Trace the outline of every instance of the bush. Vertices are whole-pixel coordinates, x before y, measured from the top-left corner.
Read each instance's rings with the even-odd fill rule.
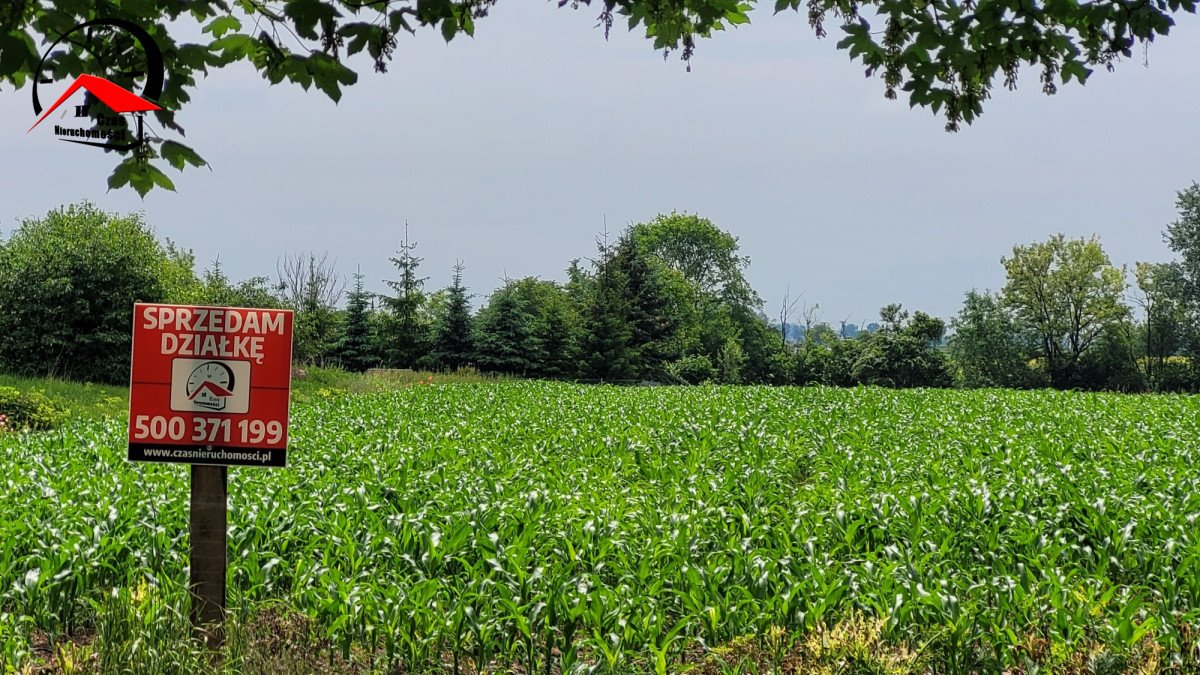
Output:
[[[51,211],[44,219],[26,221],[0,246],[0,368],[14,374],[35,377],[55,375],[69,379],[121,384],[128,379],[134,302],[167,302],[195,281],[190,254],[159,243],[140,216],[107,214],[86,203]]]
[[[665,366],[666,373],[675,383],[692,384],[701,384],[710,380],[716,376],[716,370],[707,356],[698,354],[683,357]]]
[[[1196,373],[1188,360],[1181,357],[1169,357],[1154,374],[1155,386],[1156,390],[1161,392],[1184,393],[1196,391]]]
[[[62,423],[66,418],[67,411],[54,403],[41,392],[33,391],[24,393],[13,387],[0,386],[0,430],[17,430],[27,428],[37,430],[50,429]]]

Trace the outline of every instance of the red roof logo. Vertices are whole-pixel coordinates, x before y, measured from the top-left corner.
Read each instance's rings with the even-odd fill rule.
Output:
[[[211,396],[219,398],[227,398],[233,396],[232,392],[210,381],[207,380],[203,382],[188,396],[188,400],[194,400],[197,395],[202,391],[207,390]]]
[[[140,97],[106,79],[86,74],[78,76],[69,88],[59,97],[57,101],[44,112],[27,132],[31,131],[42,121],[80,88],[84,88],[116,113],[144,112],[162,109],[158,105]]]

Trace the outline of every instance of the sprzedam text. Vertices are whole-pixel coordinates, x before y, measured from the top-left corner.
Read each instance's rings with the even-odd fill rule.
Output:
[[[263,364],[264,334],[284,335],[284,320],[278,312],[249,309],[189,308],[149,306],[142,311],[143,328],[150,330],[162,330],[161,353],[165,355],[247,359]],[[216,335],[220,333],[239,335]]]

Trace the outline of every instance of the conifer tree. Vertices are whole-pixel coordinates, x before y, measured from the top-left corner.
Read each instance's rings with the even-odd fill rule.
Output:
[[[598,243],[599,257],[595,262],[595,279],[589,287],[583,314],[583,337],[581,341],[585,376],[590,379],[601,380],[626,380],[635,377],[635,367],[629,345],[633,332],[627,319],[629,312],[625,293],[625,284],[620,269],[614,264],[612,247],[607,243],[607,233],[604,240]]]
[[[343,325],[342,333],[336,349],[337,356],[344,368],[353,372],[362,372],[375,365],[377,361],[373,346],[372,326],[368,303],[370,298],[364,289],[362,273],[355,273],[354,278],[354,285],[349,295]]]
[[[506,285],[494,292],[487,306],[480,313],[476,338],[477,354],[476,360],[480,367],[487,371],[518,375],[526,375],[536,371],[543,358],[542,348],[535,332],[535,317],[529,310],[528,303],[513,283],[506,281]]]
[[[619,272],[619,278],[623,283],[630,337],[629,342],[633,371],[637,377],[657,379],[663,375],[665,364],[679,355],[675,339],[679,329],[678,312],[663,282],[658,261],[644,252],[631,229],[625,233],[618,243],[613,261]]]
[[[433,367],[438,368],[456,369],[469,363],[474,355],[471,314],[469,301],[471,297],[463,285],[462,276],[464,265],[459,260],[453,268],[452,284],[447,290],[446,310],[435,324],[433,342],[429,360]]]
[[[420,311],[425,300],[423,286],[428,277],[417,277],[417,270],[423,259],[412,255],[417,243],[410,241],[406,222],[404,239],[396,257],[389,258],[400,273],[400,279],[385,282],[395,292],[395,296],[383,296],[380,301],[388,313],[380,337],[382,351],[388,364],[393,367],[412,368],[425,353],[428,346],[428,326],[421,320]]]

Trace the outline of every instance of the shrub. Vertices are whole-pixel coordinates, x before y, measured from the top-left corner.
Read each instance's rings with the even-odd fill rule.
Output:
[[[69,379],[122,384],[128,379],[133,305],[136,301],[157,302],[169,300],[194,281],[191,254],[159,243],[140,216],[107,214],[86,203],[52,211],[42,220],[26,220],[6,241],[0,242],[0,336],[0,367],[14,374],[35,377],[57,375]]]
[[[17,430],[25,428],[39,430],[53,428],[65,420],[67,411],[53,402],[41,392],[34,391],[23,393],[16,388],[0,386],[0,417],[4,421],[0,426],[0,430]]]
[[[665,366],[666,373],[670,379],[677,383],[692,384],[701,384],[715,377],[716,371],[708,357],[704,355],[689,355],[670,363]]]

